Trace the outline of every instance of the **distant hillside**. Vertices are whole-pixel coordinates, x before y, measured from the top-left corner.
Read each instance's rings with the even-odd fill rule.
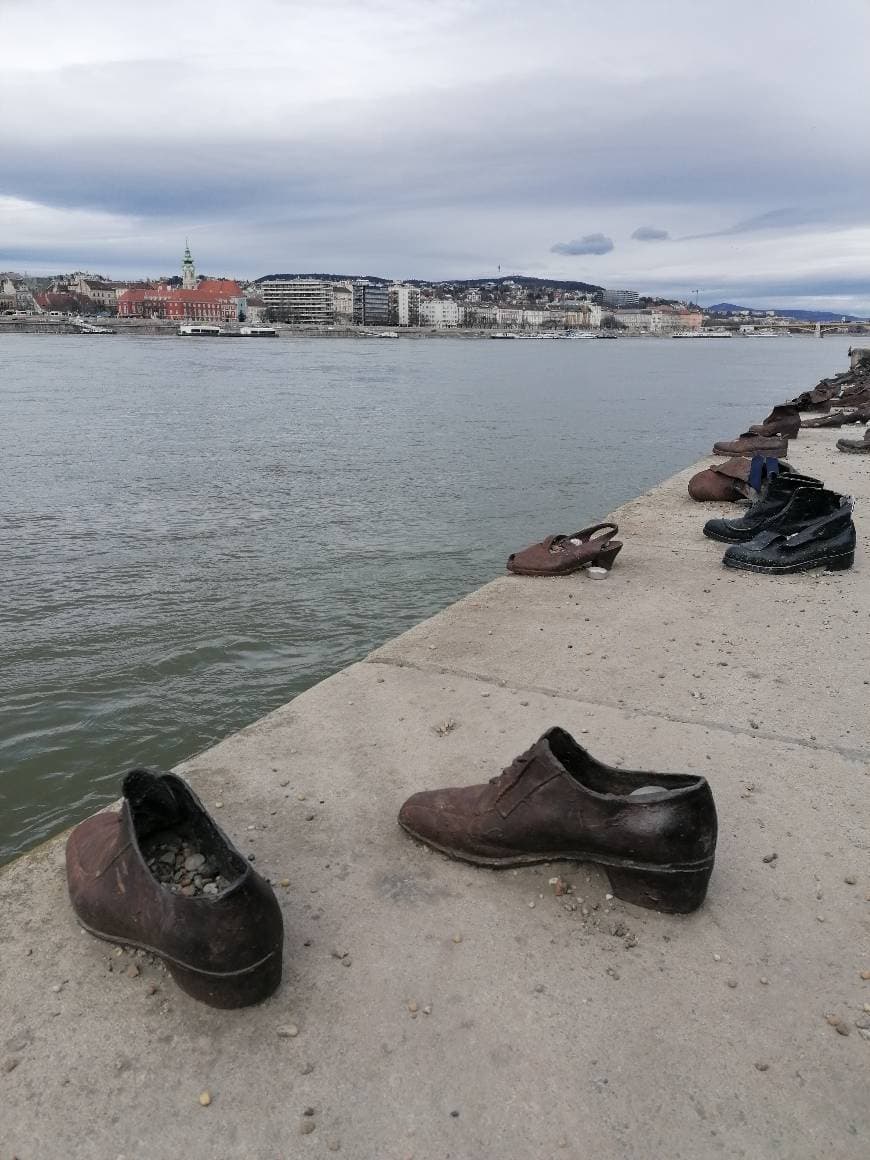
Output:
[[[445,279],[437,280],[410,278],[401,280],[406,284],[419,286],[423,285],[461,287],[469,288],[488,284],[500,286],[508,281],[528,289],[558,289],[589,294],[603,294],[603,287],[575,280],[565,281],[514,274],[495,277],[487,276],[464,279]],[[273,273],[259,277],[255,281],[259,283],[282,279],[307,278],[329,281],[344,281],[365,280],[380,284],[390,284],[394,279],[374,275],[323,273],[289,273],[277,274]]]
[[[804,310],[782,307],[750,307],[729,303],[719,303],[704,308],[706,312],[728,314],[748,310],[755,314],[761,314],[771,311],[780,316],[802,321],[819,322],[838,322],[844,319],[848,321],[864,321],[861,317],[834,312],[815,310]]]
[[[575,280],[560,280],[513,274],[495,277],[478,277],[467,279],[444,279],[436,281],[417,279],[406,279],[411,284],[422,285],[428,284],[432,285],[472,287],[487,284],[501,285],[508,282],[530,289],[541,289],[552,288],[593,294],[603,292],[603,287]]]
[[[386,277],[366,274],[307,273],[294,272],[296,273],[274,273],[261,276],[255,280],[257,284],[275,280],[302,279],[313,279],[325,281],[351,281],[364,280],[378,284],[389,284],[394,280]]]

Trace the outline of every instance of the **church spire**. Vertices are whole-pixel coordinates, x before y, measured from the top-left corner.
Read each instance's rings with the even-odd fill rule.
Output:
[[[182,285],[183,289],[195,289],[197,285],[195,267],[193,259],[190,251],[188,239],[185,239],[185,249],[182,264]]]

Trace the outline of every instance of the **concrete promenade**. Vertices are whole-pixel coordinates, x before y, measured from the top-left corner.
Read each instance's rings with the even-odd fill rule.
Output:
[[[731,1160],[865,1160],[870,1152],[870,1030],[870,980],[870,807],[870,458],[836,453],[835,440],[853,429],[805,431],[792,445],[791,463],[856,497],[859,547],[854,570],[776,578],[724,570],[721,546],[701,537],[702,521],[725,509],[690,502],[685,486],[696,465],[615,512],[625,547],[609,580],[500,578],[180,768],[228,830],[276,885],[286,921],[285,979],[278,993],[260,1008],[220,1013],[188,1000],[157,965],[81,934],[67,903],[61,837],[0,872],[0,1160],[282,1160],[339,1155],[358,1160]],[[419,848],[394,823],[401,800],[415,789],[487,779],[555,722],[565,726],[606,762],[708,776],[721,818],[717,862],[707,903],[691,917],[668,917],[610,900],[606,879],[595,869],[562,865],[498,873],[464,866]],[[575,892],[558,898],[548,880],[559,875]]]

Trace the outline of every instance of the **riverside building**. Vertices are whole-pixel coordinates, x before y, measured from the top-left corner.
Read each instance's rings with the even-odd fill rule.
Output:
[[[226,279],[202,279],[195,289],[180,289],[161,283],[146,287],[122,291],[118,296],[118,316],[122,317],[215,323],[236,322],[245,312],[246,299],[239,283]]]
[[[219,323],[235,322],[245,315],[246,300],[244,292],[238,282],[228,279],[197,278],[189,247],[186,243],[182,264],[182,289],[165,282],[130,288],[117,293],[117,316],[180,321]]]
[[[420,325],[420,292],[418,288],[401,284],[395,284],[389,287],[389,324],[407,327]]]
[[[464,322],[464,309],[451,299],[444,299],[433,298],[420,300],[420,325],[429,326],[439,329],[458,327]]]
[[[335,321],[335,304],[332,284],[325,280],[305,278],[286,278],[279,276],[268,276],[260,281],[260,292],[267,308],[275,318],[292,324],[307,325],[333,325]]]
[[[386,325],[389,320],[389,290],[387,286],[364,281],[360,281],[353,284],[353,322],[359,325]]]

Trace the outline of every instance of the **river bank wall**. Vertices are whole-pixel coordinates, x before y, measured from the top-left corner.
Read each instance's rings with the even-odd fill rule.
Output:
[[[454,327],[440,329],[429,327],[389,327],[362,329],[356,326],[312,327],[277,323],[278,338],[288,339],[305,337],[370,339],[376,336],[415,340],[433,338],[493,339],[494,335],[506,333],[513,340],[563,340],[571,337],[563,331],[494,331],[489,329]],[[178,322],[111,317],[90,319],[90,323],[110,328],[114,334],[130,337],[178,337]],[[0,334],[27,334],[44,336],[82,334],[81,329],[70,320],[46,318],[17,319],[0,317]],[[806,337],[819,338],[828,335],[853,335],[857,338],[870,334],[870,326],[858,324],[848,327],[825,325],[821,334],[816,334],[812,324],[796,323],[793,329],[786,330],[774,336],[734,333],[731,337],[738,340],[777,337]],[[590,336],[597,339],[629,338],[650,340],[671,339],[673,334],[638,331],[603,331]],[[220,337],[243,337],[235,332]],[[84,337],[106,337],[85,333]],[[723,336],[717,336],[709,341],[718,341]]]
[[[857,498],[858,551],[852,571],[779,577],[726,572],[720,546],[700,536],[702,522],[728,508],[690,502],[685,487],[695,465],[613,512],[626,546],[608,580],[500,578],[179,768],[276,887],[286,925],[285,981],[267,1004],[239,1012],[215,1012],[184,997],[158,965],[81,934],[66,900],[62,836],[0,871],[0,1102],[0,1157],[259,1159],[343,1154],[359,1160],[593,1157],[597,1160],[722,1157],[863,1160],[870,1131],[866,1082],[870,1045],[860,1026],[870,995],[868,816],[870,585],[867,578],[870,484],[867,459],[836,452],[837,430],[809,430],[791,445],[792,465]],[[410,842],[394,822],[401,800],[417,789],[492,777],[546,728],[558,722],[608,763],[708,776],[720,811],[718,859],[706,905],[689,917],[666,916],[620,903],[598,870],[562,864],[497,873],[453,863]],[[560,875],[574,894],[557,897],[548,880]],[[839,1034],[826,1016],[842,1018],[850,1034]]]

